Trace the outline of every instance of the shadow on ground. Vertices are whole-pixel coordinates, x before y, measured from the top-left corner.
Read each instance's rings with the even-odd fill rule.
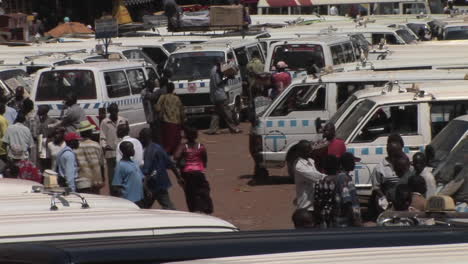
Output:
[[[294,182],[292,178],[285,176],[270,176],[265,179],[259,180],[253,178],[253,175],[242,175],[238,177],[240,178],[238,179],[249,179],[248,183],[246,183],[250,186],[258,186],[275,185],[290,184],[294,184]]]

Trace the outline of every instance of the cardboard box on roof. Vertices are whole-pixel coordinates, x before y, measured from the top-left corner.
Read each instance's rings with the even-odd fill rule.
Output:
[[[228,6],[210,6],[210,26],[243,26],[243,7],[240,5],[232,5]]]

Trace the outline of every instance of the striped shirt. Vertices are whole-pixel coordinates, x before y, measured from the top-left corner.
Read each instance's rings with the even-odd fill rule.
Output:
[[[99,186],[103,184],[103,179],[102,174],[101,167],[105,166],[105,161],[103,151],[100,145],[96,142],[89,139],[85,139],[80,142],[79,148],[75,150],[76,155],[79,166],[79,178],[86,178],[90,180],[92,186]]]

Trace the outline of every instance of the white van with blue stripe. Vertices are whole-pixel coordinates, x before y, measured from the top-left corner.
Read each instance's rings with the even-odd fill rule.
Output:
[[[404,152],[410,157],[417,152],[423,151],[431,141],[450,121],[459,116],[468,114],[468,81],[458,82],[438,82],[400,85],[394,86],[392,91],[384,87],[380,95],[368,96],[373,93],[359,92],[349,98],[345,104],[347,108],[339,112],[332,118],[336,127],[336,136],[345,140],[348,151],[361,158],[361,166],[357,166],[354,175],[357,187],[368,189],[371,185],[370,174],[374,167],[386,157],[386,143],[389,135],[396,133],[401,135],[405,143]]]
[[[36,80],[32,90],[31,95],[37,106],[42,105],[49,105],[51,109],[49,115],[53,117],[60,117],[63,107],[63,98],[69,93],[75,93],[78,97],[78,102],[85,112],[89,120],[99,128],[98,114],[100,108],[106,108],[112,103],[116,103],[119,105],[120,115],[128,119],[132,129],[146,124],[145,116],[142,106],[140,93],[145,87],[147,78],[147,74],[145,68],[141,63],[123,62],[100,62],[98,63],[92,63],[62,66],[44,69],[38,72]]]
[[[314,141],[322,137],[316,126],[328,121],[339,124],[338,119],[349,107],[353,107],[358,95],[362,97],[381,95],[382,89],[372,89],[372,87],[380,87],[390,81],[410,82],[419,81],[464,80],[467,70],[422,70],[410,71],[361,71],[332,73],[316,78],[309,77],[302,80],[297,80],[275,99],[265,111],[259,114],[256,124],[252,129],[250,136],[250,152],[256,163],[256,173],[266,174],[268,168],[281,168],[285,166],[286,162],[295,157],[295,145],[302,139]]]
[[[165,67],[172,72],[171,80],[175,85],[175,93],[178,94],[185,108],[186,114],[191,118],[210,116],[214,110],[214,106],[210,99],[210,73],[218,60],[227,61],[229,56],[233,57],[235,63],[241,69],[234,78],[228,81],[225,90],[228,97],[230,107],[234,110],[235,118],[239,117],[244,104],[242,103],[243,89],[243,83],[246,79],[246,65],[252,58],[252,53],[257,50],[262,57],[263,53],[259,42],[255,40],[244,40],[238,39],[220,40],[212,40],[204,43],[189,45],[176,51],[170,55]],[[264,61],[263,56],[261,60]]]

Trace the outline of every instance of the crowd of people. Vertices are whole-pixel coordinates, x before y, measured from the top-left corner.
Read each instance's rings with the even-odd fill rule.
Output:
[[[171,170],[186,194],[187,205],[190,211],[211,214],[213,210],[213,203],[210,196],[210,186],[205,175],[208,160],[206,147],[197,141],[198,130],[186,122],[183,106],[178,97],[174,95],[174,84],[168,81],[169,72],[159,79],[150,79],[141,95],[148,126],[140,131],[137,139],[131,136],[129,120],[119,114],[119,106],[115,103],[109,104],[101,114],[98,128],[94,120],[89,119],[73,94],[67,95],[63,103],[63,108],[59,119],[49,117],[50,105],[39,105],[35,111],[34,103],[27,95],[23,87],[18,87],[13,98],[9,101],[5,95],[0,95],[0,171],[3,177],[24,179],[54,185],[50,180],[43,180],[48,177],[57,179],[57,185],[69,188],[71,192],[100,194],[104,186],[109,185],[110,194],[130,200],[142,208],[151,208],[156,200],[163,209],[176,209],[167,192],[172,184],[167,170]]]
[[[334,125],[328,122],[323,129],[323,140],[314,143],[304,140],[298,143],[298,157],[292,166],[296,187],[295,211],[292,217],[293,222],[296,228],[316,227],[340,227],[363,226],[375,226],[382,212],[397,211],[425,212],[426,199],[436,194],[443,194],[443,191],[436,190],[436,182],[431,168],[427,166],[427,160],[425,154],[420,152],[414,154],[411,161],[404,151],[404,142],[401,136],[397,134],[389,135],[387,142],[387,156],[374,169],[371,174],[372,188],[372,194],[367,208],[366,217],[361,216],[361,207],[351,173],[355,168],[355,162],[361,161],[351,153],[346,151],[346,147],[343,141],[336,138]]]

